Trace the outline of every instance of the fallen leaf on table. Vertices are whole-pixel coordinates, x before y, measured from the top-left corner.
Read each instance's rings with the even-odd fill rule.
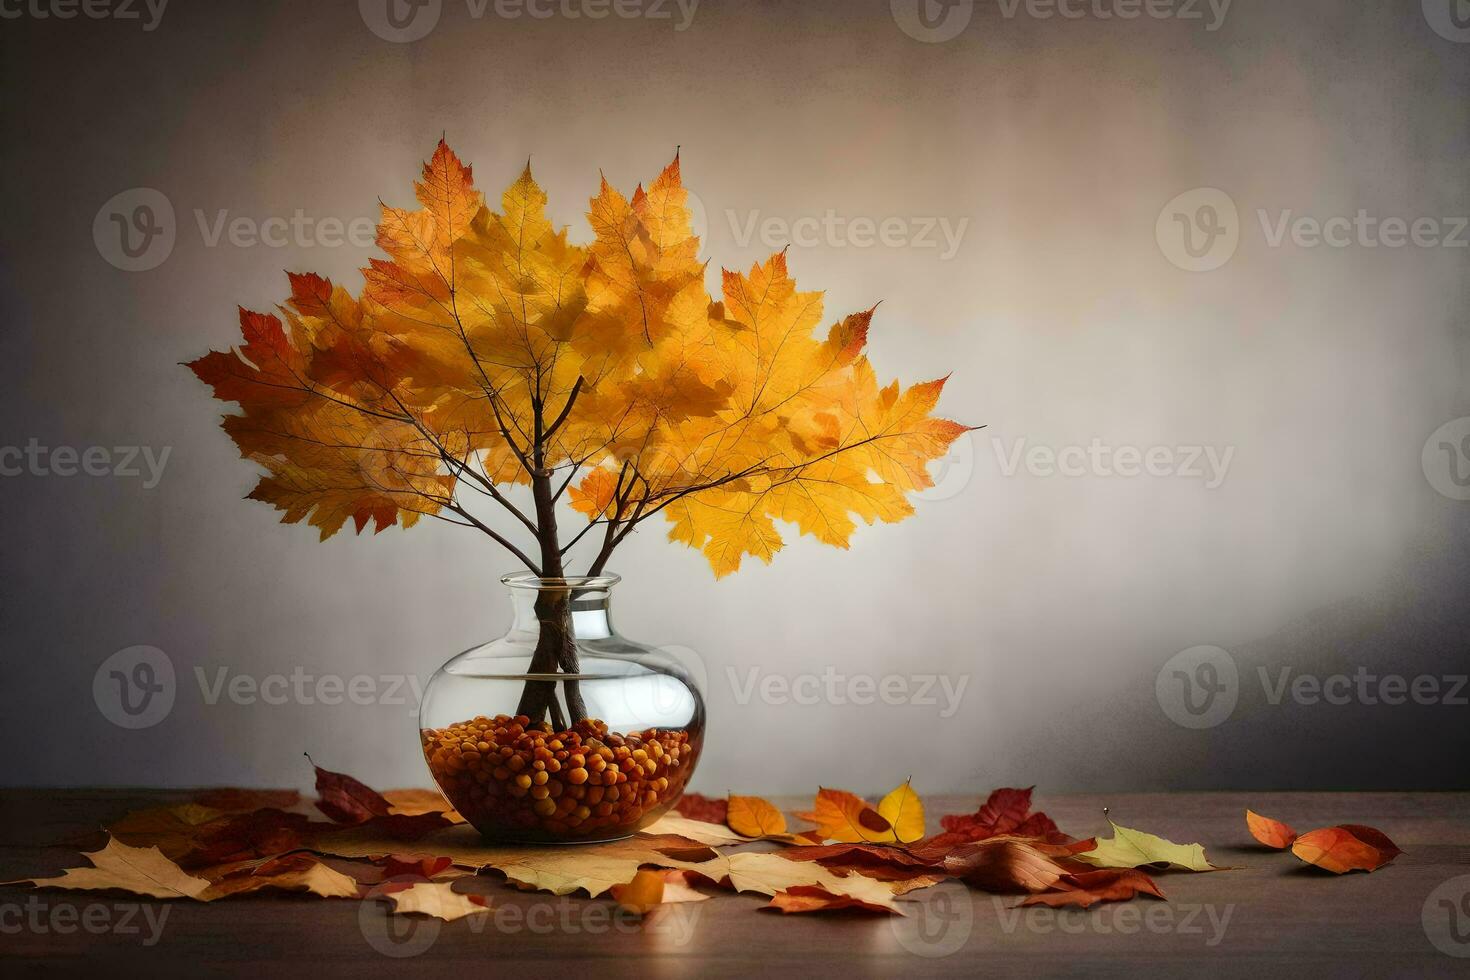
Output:
[[[611,886],[610,890],[612,897],[624,911],[640,915],[644,915],[660,905],[664,900],[665,880],[660,872],[649,870],[639,870],[629,882]]]
[[[1248,828],[1253,837],[1263,845],[1279,850],[1287,849],[1298,837],[1297,832],[1287,824],[1255,813],[1247,808],[1245,815]]]
[[[720,856],[703,862],[667,861],[668,865],[692,872],[718,884],[728,882],[730,887],[739,892],[753,891],[772,896],[797,886],[816,885],[835,895],[843,895],[902,914],[893,900],[893,889],[882,882],[857,874],[841,877],[819,865],[806,862],[794,862],[773,853],[739,852]]]
[[[450,883],[423,882],[416,883],[405,889],[393,892],[388,896],[393,903],[394,914],[423,914],[446,921],[454,921],[469,915],[488,911],[490,906],[483,896],[460,893],[453,890]]]
[[[185,898],[198,899],[211,884],[207,879],[191,876],[155,847],[135,848],[110,838],[103,849],[85,855],[94,867],[63,870],[60,877],[45,879],[19,879],[5,884],[27,883],[40,887],[85,890],[102,890],[115,889],[158,898]]]
[[[293,855],[266,862],[250,872],[228,876],[214,883],[198,897],[205,902],[268,889],[309,892],[320,897],[335,898],[359,898],[360,890],[356,880],[307,855]]]
[[[925,821],[924,809],[921,799],[912,789],[908,780],[886,795],[877,808],[879,814],[891,825],[894,839],[905,844],[917,841],[924,837]]]
[[[1360,825],[1340,825],[1311,831],[1298,837],[1292,847],[1293,854],[1308,864],[1339,874],[1354,871],[1372,872],[1391,861],[1403,852],[1383,833],[1373,828]]]
[[[1031,811],[1033,788],[1001,788],[993,791],[974,814],[959,814],[942,816],[940,821],[943,832],[922,843],[930,852],[942,852],[964,843],[978,841],[1004,835],[1060,841],[1068,840],[1045,813]]]
[[[289,809],[301,801],[300,793],[293,789],[269,790],[224,787],[200,791],[193,798],[196,804],[222,811],[249,811],[266,808]]]
[[[1155,881],[1138,869],[1100,869],[1093,871],[1072,873],[1061,876],[1053,891],[1030,895],[1021,901],[1020,906],[1045,905],[1056,908],[1070,906],[1086,908],[1099,902],[1128,901],[1143,893],[1161,899],[1165,898]]]
[[[664,881],[663,905],[695,902],[709,900],[711,896],[692,887],[691,881],[692,873],[682,870],[663,870],[657,873],[662,874]]]
[[[464,823],[464,819],[437,789],[398,789],[385,791],[381,796],[390,805],[390,815],[414,816],[430,813],[441,813],[449,823]]]
[[[1052,889],[1069,869],[1058,863],[1057,859],[1044,853],[1032,842],[1008,839],[999,839],[966,844],[954,849],[944,860],[944,869],[950,874],[981,890],[1002,893],[1030,892],[1039,893]]]
[[[641,834],[654,836],[671,834],[681,836],[705,845],[720,846],[746,842],[747,839],[733,829],[721,824],[714,824],[690,818],[676,812],[668,812],[644,829]]]
[[[697,793],[684,793],[673,808],[679,813],[691,819],[718,824],[725,824],[727,815],[727,801],[723,799],[710,798]]]
[[[894,840],[892,824],[875,809],[855,794],[842,790],[819,788],[812,811],[797,814],[803,819],[817,824],[817,832],[824,839],[842,842],[881,842]]]
[[[784,835],[787,829],[785,817],[779,809],[760,797],[731,795],[728,800],[726,821],[729,827],[737,833],[750,838]]]
[[[887,914],[895,910],[888,906],[870,903],[848,894],[832,894],[822,887],[814,885],[797,885],[776,894],[765,908],[780,909],[784,914],[847,910],[859,910]]]
[[[269,808],[250,812],[234,814],[204,826],[193,847],[177,859],[185,868],[196,868],[277,855],[302,848],[316,831],[328,829],[334,825],[323,823],[313,823],[306,815]]]
[[[610,843],[557,846],[490,845],[469,825],[456,825],[435,831],[408,846],[373,832],[373,824],[365,824],[318,836],[312,843],[313,851],[351,858],[379,858],[393,853],[404,858],[448,857],[457,865],[478,870],[488,867],[504,872],[512,882],[534,889],[566,895],[583,888],[595,898],[615,885],[629,881],[645,863],[672,867],[671,860],[660,848],[700,848],[698,842],[674,835],[648,836],[644,834]]]
[[[224,811],[192,803],[180,806],[156,807],[130,812],[107,828],[110,834],[123,843],[135,846],[155,846],[170,859],[177,860],[194,848],[199,837],[205,833],[207,826],[224,817]]]
[[[1110,821],[1114,834],[1113,838],[1099,839],[1094,849],[1076,855],[1077,859],[1096,866],[1108,868],[1129,868],[1149,866],[1160,870],[1167,869],[1201,872],[1224,870],[1210,864],[1201,845],[1197,843],[1181,845],[1154,835],[1120,826]]]
[[[446,856],[417,858],[398,855],[389,855],[382,863],[383,877],[388,878],[404,876],[414,876],[429,879],[449,871],[453,866],[453,860]]]
[[[316,788],[319,798],[316,803],[317,808],[334,822],[345,824],[358,824],[375,817],[389,816],[392,807],[383,796],[353,777],[321,768],[312,762],[316,777]]]

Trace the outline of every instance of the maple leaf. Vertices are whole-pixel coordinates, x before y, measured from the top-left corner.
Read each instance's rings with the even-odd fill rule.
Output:
[[[130,846],[110,837],[102,850],[85,854],[93,867],[64,870],[59,877],[22,879],[7,884],[24,882],[40,887],[82,890],[121,890],[157,898],[199,898],[212,884],[206,879],[190,875],[168,858],[156,847],[139,848]]]
[[[796,886],[819,886],[834,895],[843,895],[902,914],[893,899],[894,889],[885,883],[860,875],[840,876],[817,864],[790,861],[776,854],[743,851],[696,862],[669,859],[665,866],[686,870],[718,884],[726,883],[737,892],[753,891],[772,896]]]
[[[1308,864],[1339,874],[1355,871],[1373,872],[1403,853],[1392,840],[1375,828],[1359,825],[1346,824],[1311,831],[1298,837],[1292,845],[1293,854]]]
[[[1160,837],[1120,826],[1110,822],[1115,835],[1111,838],[1097,840],[1095,848],[1076,855],[1078,860],[1104,868],[1131,868],[1149,866],[1157,868],[1199,872],[1226,870],[1210,864],[1201,845],[1196,843],[1183,845],[1172,842]]]
[[[1281,850],[1291,846],[1298,837],[1297,832],[1285,823],[1255,813],[1247,808],[1245,813],[1248,829],[1256,840],[1266,846],[1277,850]]]
[[[298,854],[268,860],[254,868],[225,876],[213,883],[198,898],[209,901],[267,890],[304,891],[319,897],[336,898],[358,898],[360,890],[354,879],[307,855]]]
[[[394,914],[420,914],[448,921],[454,921],[472,914],[485,913],[491,906],[483,896],[455,892],[449,882],[417,882],[406,888],[388,893],[393,904]]]

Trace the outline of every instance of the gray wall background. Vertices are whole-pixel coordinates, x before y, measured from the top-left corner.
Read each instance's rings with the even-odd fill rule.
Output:
[[[1469,787],[1470,710],[1452,678],[1469,670],[1470,503],[1456,499],[1451,464],[1470,469],[1470,442],[1425,471],[1426,439],[1470,411],[1465,240],[1457,247],[1273,246],[1259,216],[1434,218],[1445,235],[1470,211],[1470,52],[1441,3],[1237,0],[1214,31],[1213,18],[1042,18],[989,1],[933,9],[971,18],[951,40],[928,44],[903,31],[904,2],[702,2],[682,31],[681,17],[509,18],[447,0],[426,37],[398,44],[369,30],[379,4],[171,1],[151,31],[136,19],[0,19],[4,185],[0,445],[169,448],[162,479],[22,474],[0,478],[5,784],[303,784],[310,775],[301,753],[380,785],[425,782],[410,706],[210,703],[197,678],[429,674],[454,652],[503,631],[510,609],[495,577],[512,566],[483,537],[442,525],[326,542],[242,497],[257,478],[216,425],[223,407],[178,363],[236,341],[236,305],[265,310],[287,295],[283,269],[318,271],[357,288],[372,245],[331,245],[313,232],[279,247],[209,242],[218,217],[354,220],[411,200],[411,182],[442,132],[495,196],[530,155],[556,216],[585,241],[584,205],[600,170],[627,191],[682,149],[685,178],[705,209],[711,278],[773,250],[743,229],[770,218],[899,219],[902,242],[864,246],[842,231],[791,244],[790,264],[803,287],[826,289],[828,320],[881,300],[870,351],[881,375],[915,381],[952,371],[945,414],[986,426],[942,471],[939,490],[908,523],[861,530],[848,554],[803,541],[723,582],[651,526],[619,553],[618,623],[629,636],[695,650],[707,675],[712,729],[696,787],[709,791],[883,790],[909,776],[923,793],[1038,784],[1048,791],[1172,787]],[[1008,473],[1015,448],[1089,446],[1208,447],[1234,455],[1218,487],[1192,476]],[[846,675],[967,678],[959,705],[738,702],[748,677],[820,675],[829,668]],[[148,729],[116,727],[92,695],[100,664],[134,644],[164,650],[177,673],[173,710]],[[1234,257],[1210,273],[1176,267],[1155,226],[1170,199],[1201,186],[1223,190],[1238,208]],[[1238,674],[1233,714],[1202,730],[1171,722],[1155,683],[1171,656],[1202,644],[1226,648]],[[173,251],[145,272],[116,269],[94,239],[93,222],[117,193],[152,187],[172,205]],[[1436,704],[1316,703],[1270,696],[1283,668],[1321,678],[1358,672],[1442,679]],[[954,253],[911,240],[928,218],[966,226]]]

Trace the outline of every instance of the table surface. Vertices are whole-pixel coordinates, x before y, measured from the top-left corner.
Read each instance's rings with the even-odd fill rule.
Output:
[[[709,901],[665,908],[641,926],[610,919],[608,901],[519,893],[488,873],[458,887],[491,895],[498,911],[451,923],[401,917],[390,920],[373,904],[274,894],[211,903],[162,902],[115,893],[66,892],[0,885],[0,958],[7,972],[135,976],[262,975],[278,976],[402,975],[552,977],[708,977],[799,974],[811,977],[1024,975],[1401,976],[1470,975],[1470,793],[1239,793],[1038,796],[1037,805],[1075,836],[1104,831],[1103,806],[1119,822],[1178,840],[1203,842],[1212,860],[1236,871],[1158,876],[1169,902],[1144,900],[1080,910],[1014,909],[1017,899],[975,892],[954,881],[914,894],[907,918],[854,915],[780,915],[756,895],[721,895]],[[48,874],[79,863],[77,842],[132,809],[182,801],[187,793],[138,790],[0,790],[0,880]],[[1406,851],[1393,864],[1373,874],[1334,876],[1253,844],[1243,822],[1245,807],[1283,819],[1301,830],[1338,823],[1363,823],[1382,829]],[[930,814],[974,810],[974,797],[930,797]]]

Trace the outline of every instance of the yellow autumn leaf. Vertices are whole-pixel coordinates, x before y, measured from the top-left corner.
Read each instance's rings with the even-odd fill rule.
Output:
[[[925,834],[925,819],[922,801],[912,789],[910,783],[907,781],[886,795],[880,802],[877,809],[879,814],[892,825],[894,838],[900,843],[910,843],[923,838]]]

